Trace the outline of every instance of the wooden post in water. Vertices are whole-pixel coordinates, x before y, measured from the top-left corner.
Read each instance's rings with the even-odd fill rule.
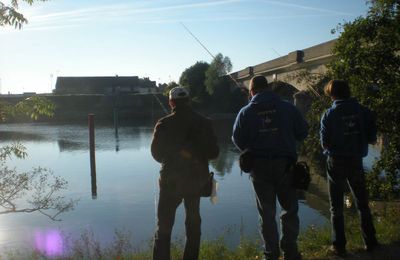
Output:
[[[88,114],[89,137],[90,149],[90,158],[91,178],[91,183],[92,199],[96,199],[97,197],[97,191],[96,172],[95,153],[95,144],[94,125],[94,114]]]
[[[114,123],[115,132],[115,136],[118,137],[118,123],[119,125],[118,118],[118,108],[114,107],[113,111]]]

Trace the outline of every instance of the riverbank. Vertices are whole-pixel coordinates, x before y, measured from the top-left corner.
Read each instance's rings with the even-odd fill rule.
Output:
[[[359,219],[357,214],[350,214],[346,216],[346,230],[348,255],[345,259],[398,259],[400,256],[400,226],[398,223],[398,217],[400,214],[400,208],[398,203],[379,203],[380,207],[375,207],[374,213],[374,217],[378,240],[381,246],[374,251],[369,253],[364,250],[359,227]],[[62,246],[69,248],[69,252],[67,256],[58,257],[54,255],[55,251],[21,253],[21,251],[16,252],[2,252],[1,256],[7,259],[125,259],[140,260],[151,259],[151,248],[152,242],[148,241],[148,248],[145,250],[139,250],[134,247],[130,241],[131,234],[121,231],[116,231],[113,242],[107,247],[101,247],[99,242],[95,238],[93,232],[87,231],[82,233],[81,238],[75,241],[70,241]],[[202,241],[199,259],[211,260],[249,260],[262,259],[261,243],[259,239],[242,238],[240,244],[235,248],[228,247],[224,237],[230,235],[228,233],[214,240]],[[298,242],[300,250],[304,259],[323,260],[329,260],[342,259],[329,254],[328,249],[330,245],[330,225],[320,227],[310,226],[300,234]],[[172,259],[181,259],[184,239],[176,239],[171,247],[171,251]]]
[[[117,95],[97,94],[40,94],[34,95],[45,98],[55,105],[55,109],[53,117],[41,117],[36,121],[47,122],[86,122],[88,114],[95,114],[97,120],[112,122],[117,119],[122,121],[139,119],[158,118],[165,115],[169,110],[167,97],[159,93],[155,94],[149,93],[142,94],[138,93],[115,96]],[[10,104],[15,104],[31,96],[27,95],[0,95],[0,102],[4,102]],[[24,118],[16,118],[15,121],[20,122],[25,122],[30,119]]]
[[[46,98],[55,105],[55,109],[53,117],[40,117],[35,121],[44,122],[55,122],[59,123],[66,122],[86,122],[88,114],[95,114],[97,120],[104,122],[114,123],[116,119],[122,123],[146,119],[155,120],[164,116],[170,112],[170,108],[168,102],[168,98],[164,95],[160,93],[136,93],[117,96],[104,94],[35,94],[35,96]],[[216,120],[223,119],[234,119],[237,113],[226,113],[204,106],[193,104],[195,110]],[[15,104],[32,96],[33,94],[19,95],[0,95],[0,103]],[[31,118],[16,118],[10,121],[21,122],[32,122]]]

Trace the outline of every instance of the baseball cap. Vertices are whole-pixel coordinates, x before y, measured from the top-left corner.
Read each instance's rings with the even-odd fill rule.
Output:
[[[169,93],[169,99],[178,99],[185,98],[189,97],[189,92],[186,88],[178,86],[171,89]]]

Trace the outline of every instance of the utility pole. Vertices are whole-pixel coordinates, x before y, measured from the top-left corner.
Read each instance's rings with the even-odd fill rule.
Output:
[[[53,87],[52,89],[53,83],[53,73],[51,73],[50,76],[50,93],[51,95],[52,91]]]

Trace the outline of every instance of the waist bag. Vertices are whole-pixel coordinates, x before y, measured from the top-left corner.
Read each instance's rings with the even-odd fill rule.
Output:
[[[239,159],[239,165],[241,170],[246,173],[250,173],[253,167],[254,154],[249,150],[247,149],[240,154]]]
[[[207,181],[203,187],[202,188],[200,194],[201,197],[210,197],[212,193],[213,181],[214,173],[212,172],[210,172],[209,177]]]
[[[307,190],[311,181],[310,171],[308,166],[306,162],[302,161],[298,162],[297,162],[292,166],[293,182],[293,187],[297,189],[303,190]]]

